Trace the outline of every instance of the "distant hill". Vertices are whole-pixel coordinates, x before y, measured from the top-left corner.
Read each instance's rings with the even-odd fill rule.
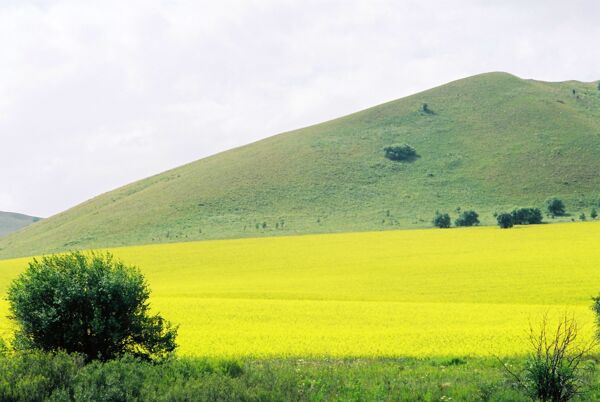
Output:
[[[192,240],[342,231],[379,230],[429,226],[435,210],[447,211],[455,216],[457,208],[475,208],[485,223],[494,223],[493,212],[518,206],[540,206],[547,197],[556,195],[564,199],[570,212],[587,210],[597,202],[600,192],[600,94],[595,83],[570,82],[552,83],[521,79],[507,73],[488,73],[464,79],[324,123],[282,134],[206,158],[106,193],[35,225],[0,239],[0,257],[26,255],[67,249]],[[386,146],[409,143],[420,156],[410,162],[391,161],[383,154]]]
[[[0,211],[0,237],[4,236],[8,234],[16,231],[22,228],[40,220],[40,218],[30,216],[21,214],[8,212],[4,212]]]

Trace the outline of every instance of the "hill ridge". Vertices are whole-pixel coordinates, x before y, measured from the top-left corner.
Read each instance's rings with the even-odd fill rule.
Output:
[[[41,218],[13,212],[0,211],[0,237],[7,235],[40,220]]]

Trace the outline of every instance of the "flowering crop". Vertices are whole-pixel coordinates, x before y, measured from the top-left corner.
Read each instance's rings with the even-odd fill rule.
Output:
[[[595,331],[590,298],[600,293],[600,223],[588,223],[521,226],[510,230],[487,227],[445,230],[416,230],[194,242],[119,248],[110,250],[127,263],[138,265],[148,279],[152,293],[152,306],[166,318],[180,325],[180,353],[190,355],[225,356],[417,356],[512,355],[526,352],[528,328],[545,314],[574,313],[587,337]],[[4,292],[10,280],[25,267],[27,259],[0,261],[0,291]],[[0,335],[6,335],[10,329],[8,320],[0,320]],[[0,314],[6,317],[7,305],[0,301]]]

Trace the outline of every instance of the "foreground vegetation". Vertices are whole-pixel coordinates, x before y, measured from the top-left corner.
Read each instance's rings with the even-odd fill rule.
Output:
[[[152,364],[126,357],[104,363],[96,362],[85,365],[82,358],[72,355],[33,352],[19,355],[7,355],[0,357],[0,400],[39,401],[43,400],[68,401],[333,401],[375,401],[379,400],[416,401],[527,401],[531,400],[506,373],[501,364],[493,358],[415,359],[294,359],[246,360],[242,361],[183,358],[169,360],[161,364]],[[594,386],[573,400],[596,400],[600,399],[600,388]],[[515,371],[525,366],[523,359],[512,359],[507,362]],[[599,361],[592,359],[584,361],[586,366],[595,367]],[[592,382],[597,384],[600,379],[597,374],[593,374]]]
[[[122,248],[111,251],[124,261],[140,267],[152,291],[150,302],[154,310],[179,327],[178,354],[185,356],[237,357],[266,358],[270,357],[487,356],[493,355],[508,356],[527,352],[528,325],[547,313],[572,312],[580,325],[582,338],[594,334],[594,313],[589,306],[599,290],[600,222],[584,222],[570,224],[519,226],[507,231],[496,227],[463,228],[451,230],[425,230],[233,240]],[[9,283],[27,266],[28,259],[0,261],[0,294],[5,294]],[[0,302],[0,327],[5,340],[14,332],[9,321],[3,318],[8,314],[6,301]]]

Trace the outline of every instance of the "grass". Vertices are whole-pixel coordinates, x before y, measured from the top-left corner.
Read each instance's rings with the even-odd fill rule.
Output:
[[[590,298],[600,292],[600,247],[596,244],[600,234],[600,222],[585,223],[526,226],[505,230],[493,227],[376,232],[196,242],[119,248],[112,251],[126,262],[140,266],[152,289],[152,306],[180,327],[180,356],[269,358],[370,357],[415,357],[514,356],[527,352],[526,340],[530,323],[534,324],[545,314],[574,313],[586,337],[595,332]],[[25,267],[27,259],[0,261],[0,292],[4,293],[9,282]],[[0,320],[5,337],[10,331],[8,320]],[[0,316],[6,316],[6,304],[1,304]]]
[[[449,360],[445,359],[405,359],[281,360],[247,360],[242,362],[188,358],[182,358],[155,365],[126,358],[106,363],[93,363],[86,366],[75,356],[34,353],[22,355],[0,357],[0,366],[3,376],[0,386],[0,399],[5,400],[34,401],[48,400],[73,401],[215,401],[379,401],[383,400],[406,401],[448,401],[452,400],[469,401],[493,400],[528,401],[506,377],[498,363],[490,359]],[[597,396],[597,390],[593,390],[582,399]],[[523,365],[521,361],[512,361],[517,366]]]
[[[490,358],[448,359],[272,359],[266,360],[250,359],[239,361],[197,358],[177,358],[158,364],[151,364],[126,357],[106,363],[95,362],[86,366],[77,356],[59,354],[34,353],[0,356],[0,366],[3,376],[0,386],[0,399],[26,401],[149,401],[384,401],[530,401],[507,375],[498,362]],[[599,400],[600,389],[595,385],[573,400],[578,401]],[[523,368],[525,361],[511,358],[508,362],[514,371]],[[597,366],[597,360],[589,359],[584,363],[589,368]],[[591,374],[591,384],[598,384],[598,372]]]
[[[546,198],[555,195],[565,200],[570,213],[575,217],[597,204],[600,190],[600,135],[600,94],[595,83],[568,82],[551,83],[520,79],[506,73],[489,73],[468,78],[338,119],[276,136],[213,156],[149,178],[99,196],[72,209],[0,240],[0,259],[68,249],[177,242],[192,240],[273,236],[323,232],[367,231],[429,226],[435,211],[449,212],[456,218],[456,207],[480,211],[483,224],[494,224],[493,213],[519,206],[541,206]],[[407,143],[415,148],[420,157],[411,163],[394,162],[385,158],[383,148],[396,143]],[[427,103],[433,113],[421,112],[422,103]]]

